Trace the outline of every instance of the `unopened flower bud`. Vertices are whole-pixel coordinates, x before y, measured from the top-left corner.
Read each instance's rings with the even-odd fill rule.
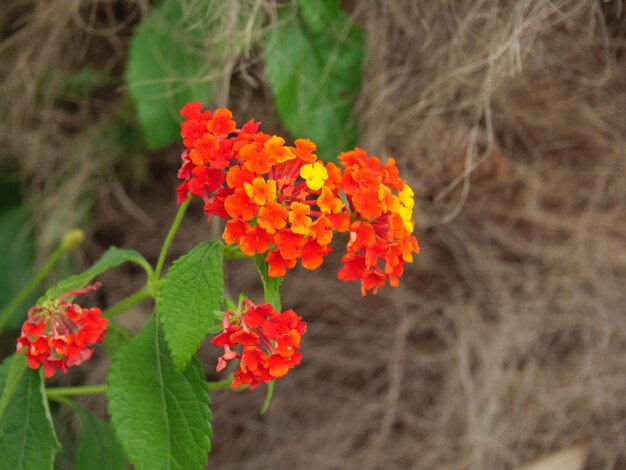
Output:
[[[65,251],[70,251],[78,247],[84,241],[85,237],[84,232],[80,229],[74,229],[67,232],[63,235],[62,242],[62,246]]]

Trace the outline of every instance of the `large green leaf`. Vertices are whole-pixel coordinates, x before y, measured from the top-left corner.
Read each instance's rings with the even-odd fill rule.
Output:
[[[137,264],[143,268],[148,275],[152,272],[152,268],[142,255],[134,250],[122,249],[115,247],[110,247],[102,256],[102,257],[89,268],[83,272],[60,281],[53,287],[47,290],[45,294],[39,300],[40,302],[47,299],[56,297],[68,291],[82,288],[98,275],[108,270],[118,266],[126,262],[131,262]]]
[[[148,147],[154,149],[163,148],[179,138],[179,124],[178,111],[187,101],[197,101],[206,102],[212,94],[211,83],[204,78],[202,69],[206,62],[206,51],[202,46],[202,38],[200,29],[185,30],[184,25],[184,3],[179,0],[164,0],[135,29],[130,45],[126,79],[130,95],[137,109],[140,125]]]
[[[111,421],[117,436],[130,460],[137,470],[179,469],[184,470],[202,469],[207,462],[207,454],[210,450],[211,418],[209,403],[208,386],[204,379],[202,365],[194,359],[183,372],[178,371],[172,361],[158,321],[153,317],[148,321],[139,335],[112,360],[107,391]]]
[[[358,140],[357,126],[353,114],[353,106],[360,90],[364,55],[364,44],[362,32],[352,21],[351,17],[340,9],[340,0],[322,0],[314,2],[299,0],[296,5],[292,4],[280,9],[276,25],[269,30],[265,40],[264,59],[266,75],[274,96],[277,109],[282,122],[294,137],[310,137],[317,144],[320,157],[326,160],[334,159],[339,152],[355,146]]]
[[[25,358],[22,354],[16,354],[6,359],[0,367],[0,470],[35,470],[52,469],[54,458],[60,447],[54,431],[42,381],[40,371],[33,370],[26,367]]]
[[[268,274],[268,266],[264,259],[264,255],[255,255],[254,259],[258,271],[262,280],[264,291],[265,302],[270,303],[274,308],[279,310],[281,309],[280,288],[283,278],[284,277],[270,277]]]
[[[116,354],[133,339],[133,335],[131,331],[113,321],[109,320],[109,322],[106,331],[106,335],[102,343],[103,348],[109,357],[113,357]]]
[[[165,337],[172,352],[173,361],[179,369],[183,369],[196,352],[197,348],[209,333],[209,329],[216,323],[215,311],[219,309],[223,299],[223,246],[220,242],[208,241],[201,244],[173,263],[166,275],[158,301],[158,310]]]
[[[128,465],[121,448],[115,437],[114,433],[109,424],[96,417],[86,410],[77,405],[74,408],[80,420],[80,436],[79,436],[75,470],[120,470],[127,469]]]

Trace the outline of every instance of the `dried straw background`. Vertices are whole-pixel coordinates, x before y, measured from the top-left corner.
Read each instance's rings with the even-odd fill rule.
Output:
[[[351,469],[513,469],[550,451],[577,444],[589,451],[588,469],[626,469],[626,293],[626,57],[626,15],[621,1],[565,0],[440,0],[435,2],[371,1],[351,2],[355,20],[365,29],[369,55],[358,113],[363,147],[381,156],[395,156],[407,181],[416,189],[416,232],[423,251],[396,289],[384,289],[377,297],[360,299],[357,286],[340,285],[334,278],[336,258],[315,274],[297,271],[285,280],[283,305],[298,310],[310,324],[303,346],[304,364],[278,383],[270,412],[263,417],[257,416],[263,393],[214,394],[215,435],[210,467],[227,469],[290,468]],[[91,233],[115,231],[126,246],[156,249],[149,240],[166,224],[174,180],[136,192],[132,206],[108,188]],[[276,123],[269,115],[267,94],[252,52],[242,63],[246,71],[225,82],[232,107],[263,118],[268,130]],[[62,148],[67,143],[48,140],[31,111],[37,100],[28,84],[6,79],[0,92],[24,95],[18,119],[27,135],[5,125],[2,139],[36,152],[41,146]],[[54,10],[66,23],[43,16],[50,24],[37,34],[57,33],[67,40],[77,30],[82,43],[98,36],[75,18],[87,21],[95,0],[82,0],[66,10]],[[258,282],[245,262],[229,265],[228,287],[232,293],[258,291]],[[175,248],[180,254],[208,233],[200,215],[187,221]],[[107,26],[106,40],[118,45],[123,58],[127,28],[114,29],[117,19]],[[21,67],[31,73],[36,60],[0,61],[5,79]],[[68,161],[54,150],[56,156],[29,160],[43,166]],[[207,374],[211,374],[216,350],[205,347]],[[126,2],[129,10],[139,15],[149,8],[142,2]],[[84,111],[97,115],[91,102]],[[259,86],[253,94],[248,83]]]

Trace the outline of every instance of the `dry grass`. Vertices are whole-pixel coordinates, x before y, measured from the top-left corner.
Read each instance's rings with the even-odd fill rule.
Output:
[[[580,1],[421,2],[415,1],[355,2],[355,19],[365,27],[370,55],[359,113],[364,147],[383,156],[394,155],[416,192],[419,207],[416,219],[423,252],[398,289],[385,291],[378,299],[355,300],[356,289],[339,289],[331,276],[318,275],[311,286],[309,272],[287,282],[285,304],[299,308],[310,321],[303,368],[278,385],[273,409],[264,420],[250,415],[249,398],[218,396],[214,463],[223,468],[365,468],[480,469],[515,468],[551,450],[578,443],[590,451],[588,468],[625,468],[626,320],[625,316],[626,249],[626,121],[620,117],[626,107],[624,44],[625,22],[621,4]]]
[[[626,108],[626,19],[621,1],[555,0],[451,1],[374,0],[353,3],[355,18],[365,29],[370,54],[359,110],[363,147],[382,156],[394,155],[417,195],[417,234],[424,251],[396,289],[386,289],[375,298],[360,299],[357,287],[341,285],[332,277],[333,260],[320,273],[298,272],[285,280],[283,305],[297,309],[311,325],[303,347],[304,364],[279,383],[271,409],[264,418],[257,415],[263,393],[214,394],[214,451],[210,464],[224,469],[291,468],[356,469],[366,468],[467,469],[513,469],[552,450],[578,444],[589,452],[588,469],[626,468],[626,444],[626,331],[624,286],[626,282],[626,120],[622,119]],[[239,261],[229,268],[229,290],[253,292],[259,286],[250,267]],[[143,211],[158,221],[171,198],[156,191],[138,202]],[[181,252],[207,232],[199,213],[177,242]],[[27,103],[19,122],[33,134],[32,150],[51,145],[37,130],[42,121],[29,121]],[[241,81],[230,92],[233,108],[255,106]],[[127,246],[139,247],[152,232],[144,225],[122,237]],[[111,211],[95,225],[110,227],[133,218]],[[202,350],[210,372],[216,350]],[[243,69],[256,60],[251,55],[231,69]],[[73,28],[54,26],[64,34]]]

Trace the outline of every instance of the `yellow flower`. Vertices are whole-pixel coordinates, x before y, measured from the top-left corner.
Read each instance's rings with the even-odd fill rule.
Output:
[[[403,188],[398,195],[399,198],[402,205],[408,208],[412,209],[414,206],[414,193],[410,186],[405,184]]]
[[[328,173],[325,167],[322,163],[318,162],[314,162],[314,163],[303,165],[300,171],[300,176],[306,180],[306,184],[308,188],[315,191],[321,189],[325,182],[328,178]]]

